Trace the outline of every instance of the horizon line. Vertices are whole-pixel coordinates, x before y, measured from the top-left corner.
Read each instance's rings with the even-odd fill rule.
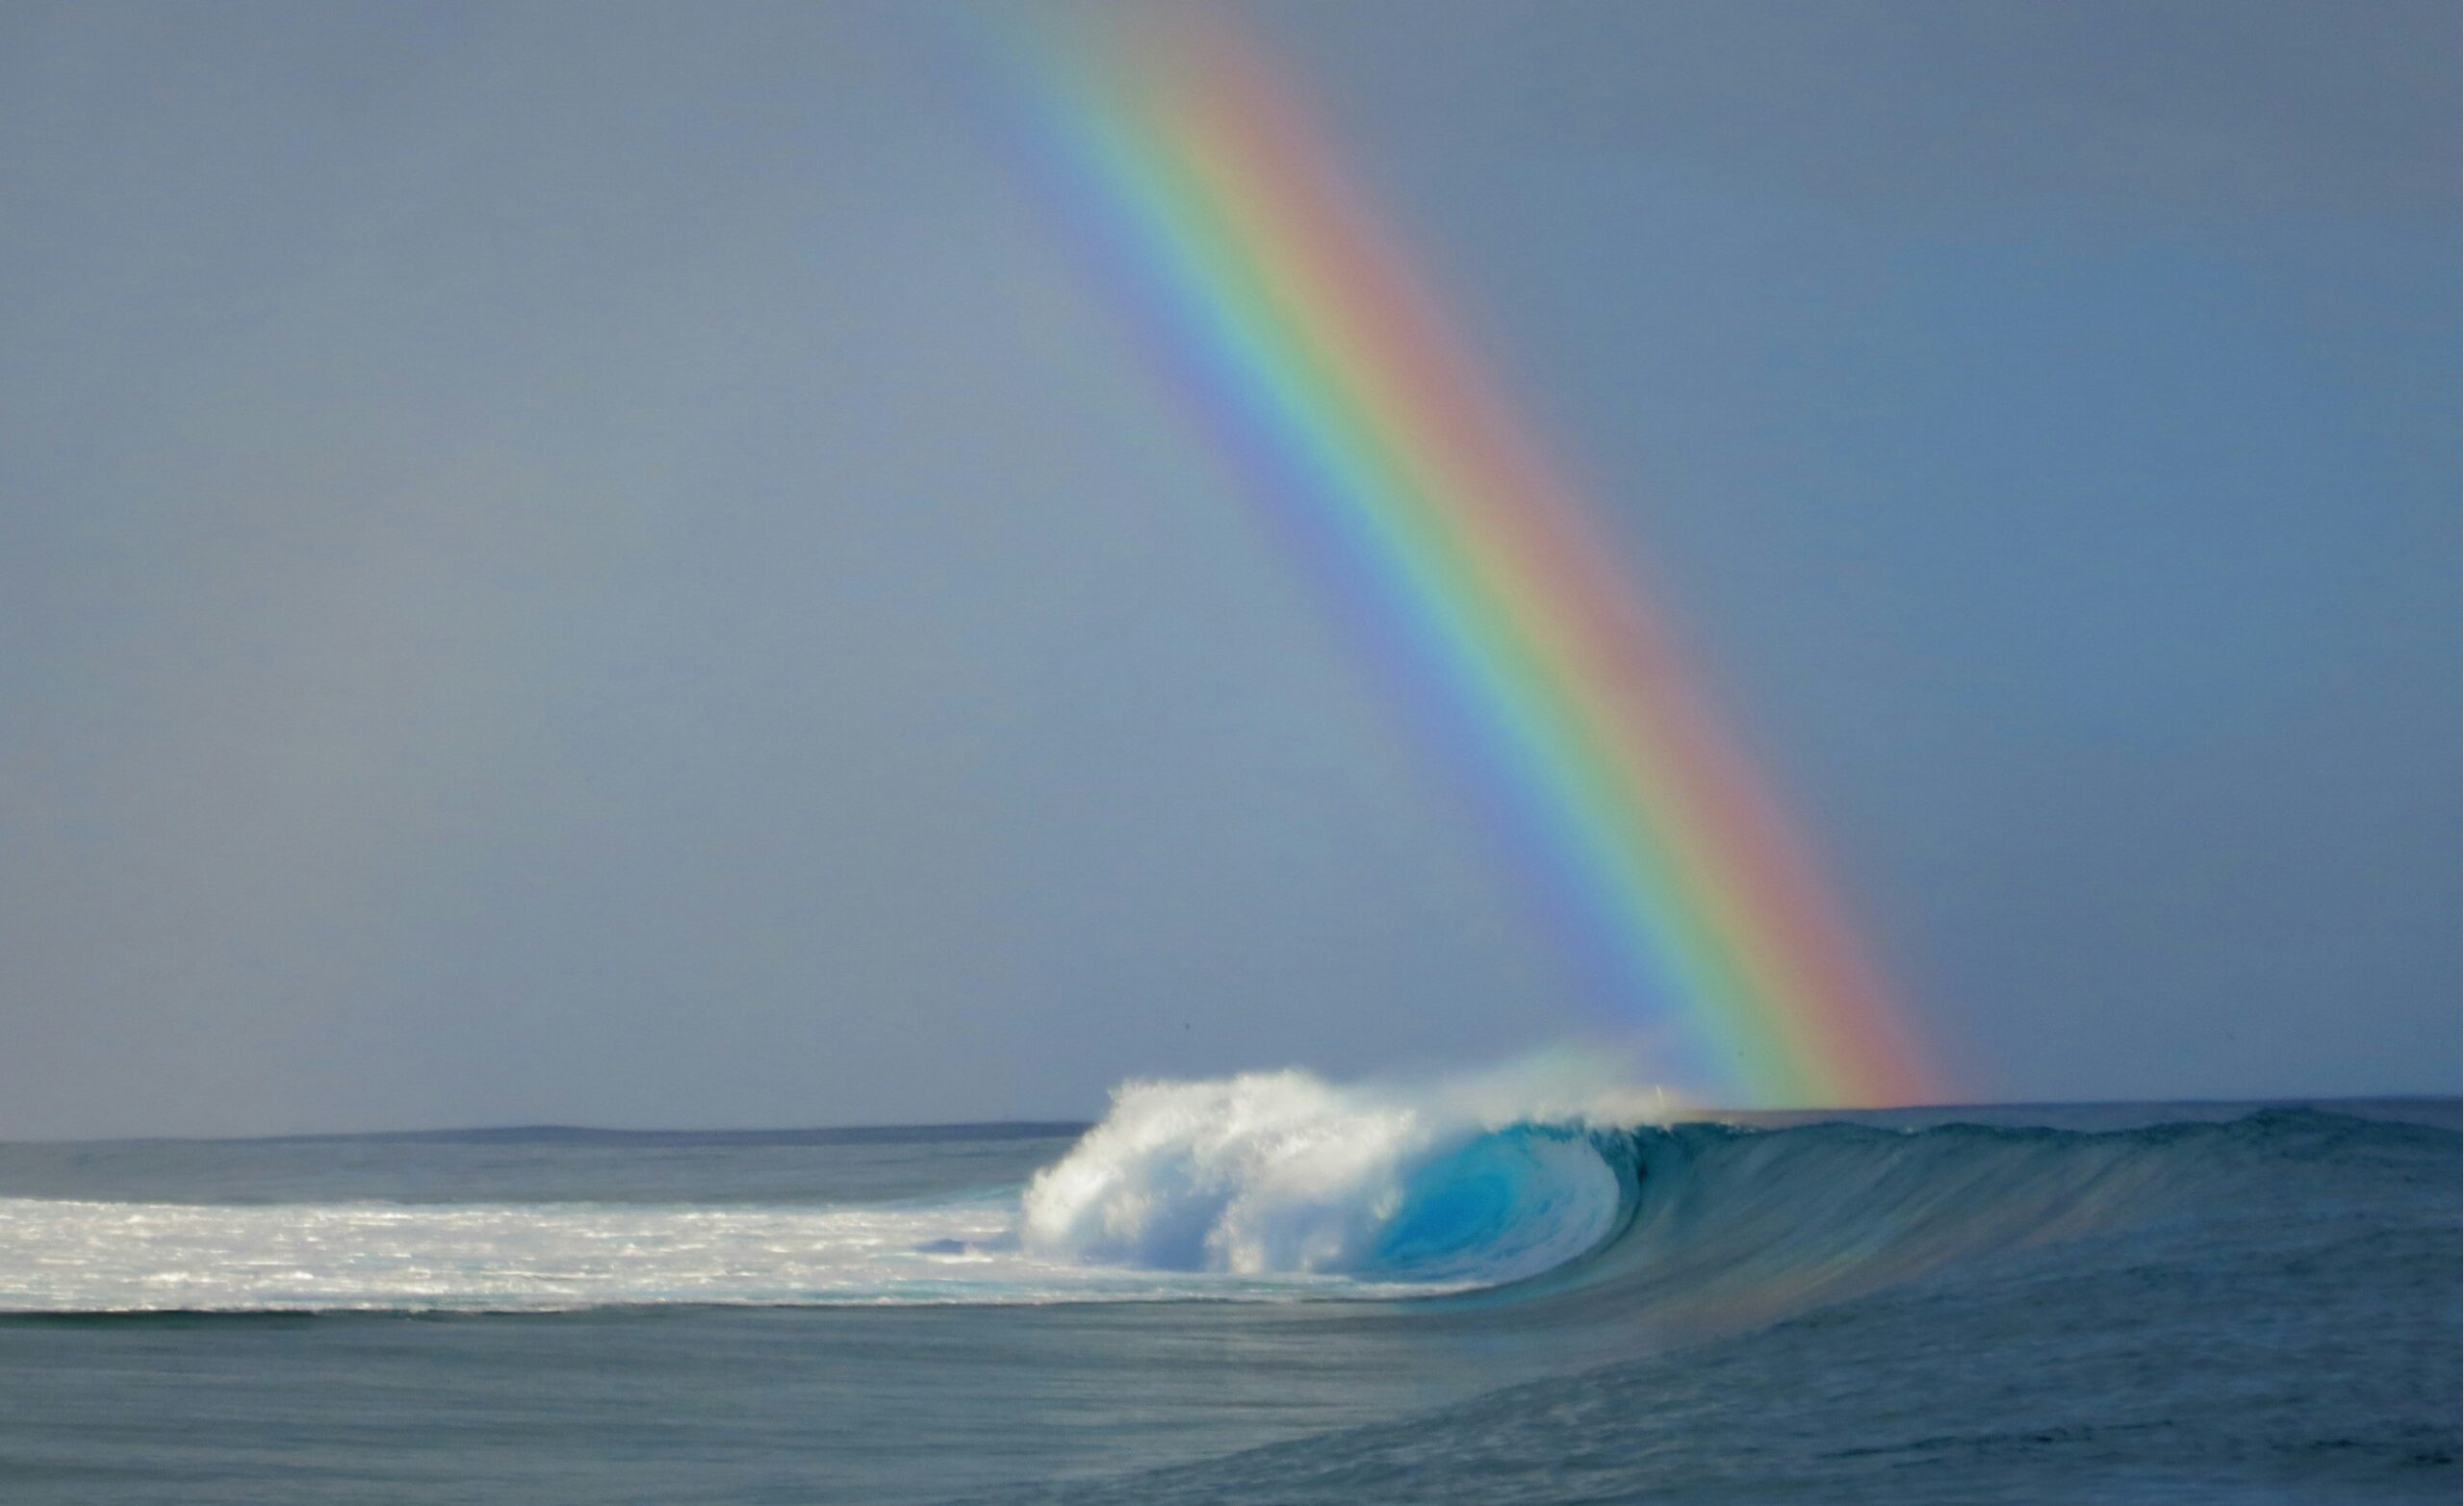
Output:
[[[552,1122],[356,1131],[297,1131],[257,1135],[163,1134],[0,1137],[0,1145],[149,1144],[270,1144],[339,1140],[517,1141],[527,1139],[615,1140],[691,1137],[717,1143],[820,1143],[961,1137],[962,1134],[1021,1139],[1085,1133],[1102,1120],[1033,1118],[774,1127],[660,1127],[576,1125]],[[2329,1096],[2199,1097],[2146,1099],[2008,1100],[1872,1107],[1708,1108],[1679,1114],[1670,1122],[1693,1122],[1721,1117],[1766,1119],[2004,1110],[2160,1107],[2243,1107],[2255,1109],[2348,1104],[2464,1104],[2464,1091],[2338,1094]]]

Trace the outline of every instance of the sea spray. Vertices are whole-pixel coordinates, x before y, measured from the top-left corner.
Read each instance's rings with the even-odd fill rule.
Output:
[[[1630,1182],[1592,1134],[1583,1101],[1604,1102],[1598,1084],[1541,1067],[1424,1085],[1335,1085],[1300,1071],[1255,1073],[1200,1082],[1134,1082],[1116,1090],[1111,1111],[1063,1161],[1038,1174],[1023,1196],[1021,1240],[1042,1255],[1144,1267],[1243,1273],[1342,1273],[1401,1280],[1503,1282],[1545,1269],[1591,1250],[1617,1230],[1630,1205]]]

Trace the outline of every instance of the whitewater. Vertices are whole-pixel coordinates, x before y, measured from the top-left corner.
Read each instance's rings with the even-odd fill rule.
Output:
[[[1136,1083],[1117,1092],[1112,1114],[1025,1186],[857,1203],[708,1203],[706,1186],[693,1201],[173,1201],[167,1198],[0,1198],[0,1312],[542,1311],[637,1304],[1023,1303],[1098,1300],[1254,1300],[1422,1295],[1520,1280],[1596,1248],[1632,1212],[1637,1143],[1583,1108],[1538,1108],[1498,1079],[1405,1088],[1340,1087],[1287,1071],[1199,1084]],[[536,1141],[608,1145],[625,1138],[540,1133]]]
[[[652,1499],[936,1500],[2452,1499],[2457,1493],[2458,1142],[2455,1103],[2089,1106],[1799,1116],[1695,1115],[1563,1067],[1415,1083],[1331,1084],[1298,1071],[1123,1085],[1100,1123],[709,1135],[542,1130],[257,1141],[0,1145],[0,1486],[11,1500]]]

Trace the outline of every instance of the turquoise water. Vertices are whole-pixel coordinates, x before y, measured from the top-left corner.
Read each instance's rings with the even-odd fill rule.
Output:
[[[0,1146],[0,1499],[28,1502],[637,1501],[2451,1501],[2458,1495],[2458,1139],[2455,1103],[2065,1107],[1644,1127],[1592,1118],[1513,1120],[1284,1078],[1160,1086],[1102,1127],[1012,1126],[726,1136],[511,1131],[435,1136]]]

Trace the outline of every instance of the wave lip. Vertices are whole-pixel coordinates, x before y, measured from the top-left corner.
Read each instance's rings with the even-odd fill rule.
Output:
[[[1245,1276],[1334,1275],[1382,1283],[1485,1286],[1524,1279],[1586,1254],[1613,1237],[1630,1214],[1635,1188],[1631,1158],[1614,1153],[1622,1138],[1596,1135],[1571,1115],[1554,1121],[1489,1114],[1466,1097],[1336,1086],[1290,1070],[1203,1082],[1129,1084],[1116,1092],[1111,1113],[1059,1162],[1038,1174],[1022,1198],[1021,1239],[1027,1250],[1050,1258],[1168,1270],[1226,1272]]]

